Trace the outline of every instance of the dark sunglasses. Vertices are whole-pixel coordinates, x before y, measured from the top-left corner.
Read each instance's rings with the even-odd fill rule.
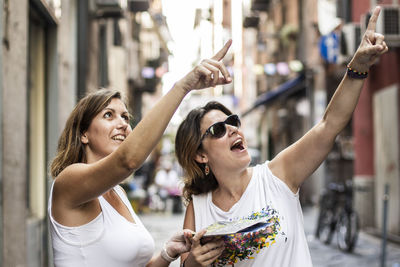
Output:
[[[234,114],[229,116],[228,116],[226,120],[224,121],[215,123],[209,127],[206,131],[202,136],[200,141],[202,142],[207,135],[211,135],[211,137],[216,138],[220,138],[224,136],[226,132],[226,124],[239,128],[241,124],[241,122],[238,116],[239,115]]]

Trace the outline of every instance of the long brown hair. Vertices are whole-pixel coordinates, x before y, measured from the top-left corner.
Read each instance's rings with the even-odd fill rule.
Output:
[[[79,101],[71,113],[67,121],[64,129],[59,139],[58,143],[57,154],[53,160],[50,167],[51,175],[55,178],[68,166],[75,163],[86,161],[84,146],[81,141],[81,136],[89,127],[94,117],[106,107],[111,101],[114,98],[122,99],[121,93],[115,90],[107,89],[102,89],[89,94]]]
[[[192,200],[192,195],[196,195],[209,192],[217,188],[218,187],[218,183],[211,169],[207,176],[203,171],[205,164],[199,163],[195,160],[196,154],[202,149],[201,142],[201,134],[200,124],[203,117],[211,110],[219,110],[227,115],[231,115],[232,113],[229,109],[219,102],[211,101],[204,106],[193,110],[188,113],[187,117],[183,120],[178,129],[175,140],[175,153],[179,163],[182,167],[185,173],[184,182],[183,195],[186,205]]]

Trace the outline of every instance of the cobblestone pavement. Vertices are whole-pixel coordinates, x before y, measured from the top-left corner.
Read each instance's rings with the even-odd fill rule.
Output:
[[[365,233],[361,231],[359,234],[357,243],[353,253],[345,253],[340,251],[337,247],[336,236],[334,236],[331,245],[326,245],[316,239],[314,235],[317,218],[318,209],[314,208],[307,208],[303,210],[305,230],[311,255],[313,261],[314,267],[344,267],[363,266],[380,267],[381,239],[378,238]],[[389,242],[386,249],[386,267],[400,267],[400,246]]]
[[[304,222],[306,234],[314,267],[351,267],[355,266],[380,267],[381,240],[379,238],[360,232],[357,244],[353,253],[344,253],[337,249],[335,237],[330,245],[326,245],[322,243],[314,237],[314,232],[317,214],[318,210],[314,208],[306,208],[304,211]],[[159,252],[166,240],[175,232],[183,228],[182,227],[184,214],[153,213],[139,215],[142,221],[152,235],[156,243],[156,251]],[[392,243],[388,243],[387,250],[387,254],[386,267],[400,267],[400,246]],[[179,267],[179,259],[170,265],[172,267]]]

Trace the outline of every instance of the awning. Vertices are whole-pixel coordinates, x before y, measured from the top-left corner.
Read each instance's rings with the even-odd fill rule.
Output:
[[[262,105],[266,105],[278,99],[279,98],[287,97],[297,92],[306,88],[305,83],[305,77],[304,72],[297,77],[282,84],[273,90],[264,93],[258,96],[255,102],[252,107],[241,115],[242,117],[245,116],[256,108]]]

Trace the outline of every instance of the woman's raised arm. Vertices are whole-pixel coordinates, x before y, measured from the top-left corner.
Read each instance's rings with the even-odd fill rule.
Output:
[[[78,206],[97,197],[122,181],[135,170],[139,168],[159,141],[167,126],[172,116],[187,93],[194,89],[201,89],[229,83],[232,80],[225,66],[221,61],[226,54],[231,44],[230,39],[221,50],[213,57],[203,61],[174,85],[172,89],[164,96],[160,100],[145,116],[115,151],[98,161],[88,164],[73,164],[64,169],[59,175],[56,180],[56,184],[54,188],[55,195],[60,196],[72,206]]]
[[[348,66],[348,70],[335,92],[331,100],[328,105],[322,120],[309,131],[298,141],[284,150],[279,154],[270,162],[269,166],[274,174],[288,184],[292,191],[296,192],[303,181],[314,172],[326,157],[333,145],[336,137],[348,123],[356,106],[369,68],[377,61],[380,56],[388,51],[383,35],[375,32],[377,19],[380,12],[380,7],[376,7],[369,21],[367,29],[357,50]]]

